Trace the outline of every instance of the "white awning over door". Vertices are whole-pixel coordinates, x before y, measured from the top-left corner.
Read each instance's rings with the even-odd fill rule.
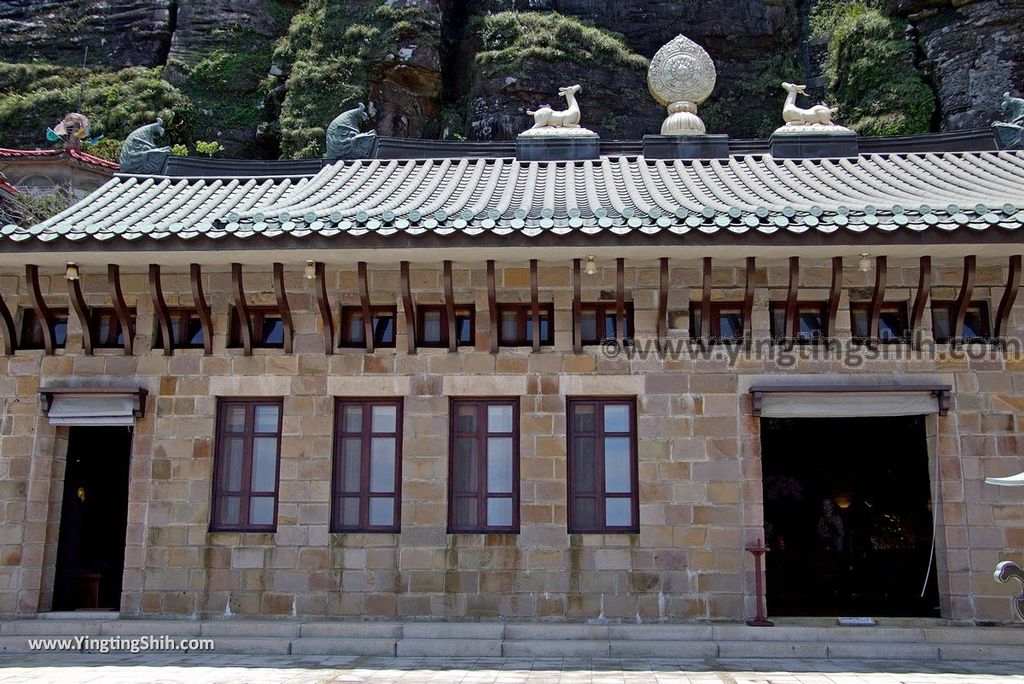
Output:
[[[84,426],[133,426],[136,420],[144,414],[145,398],[147,393],[146,389],[125,390],[102,388],[54,388],[40,390],[44,410],[51,425]]]
[[[758,385],[750,388],[754,415],[775,418],[842,418],[921,415],[934,414],[945,415],[948,409],[951,387],[946,385],[827,386],[823,385],[795,386]]]

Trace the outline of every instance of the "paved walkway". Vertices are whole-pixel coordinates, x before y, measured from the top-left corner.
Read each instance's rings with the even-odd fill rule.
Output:
[[[865,660],[760,660],[723,659],[713,664],[700,661],[656,658],[590,659],[458,658],[400,658],[341,656],[259,656],[194,654],[52,654],[0,655],[0,684],[31,682],[157,684],[186,682],[190,684],[295,684],[339,682],[399,682],[406,684],[445,682],[512,684],[521,682],[619,684],[677,683],[716,684],[978,684],[986,682],[1024,682],[1019,664],[968,662],[873,661]]]

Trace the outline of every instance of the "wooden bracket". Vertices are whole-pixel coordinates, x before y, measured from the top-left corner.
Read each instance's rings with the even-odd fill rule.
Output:
[[[797,327],[798,308],[799,274],[799,257],[789,257],[789,272],[788,287],[785,314],[784,336],[790,346],[795,343]]]
[[[171,356],[173,352],[173,330],[170,319],[169,310],[162,289],[159,264],[150,264],[148,273],[149,287],[155,315],[160,328],[163,348],[165,356]]]
[[[919,282],[912,310],[910,325],[914,348],[919,350],[921,345],[921,338],[923,317],[930,293],[931,271],[931,256],[921,256],[919,263]]]
[[[572,263],[573,297],[572,311],[573,323],[573,349],[574,353],[578,354],[582,353],[582,335],[581,322],[582,314],[581,291],[581,268],[580,259],[576,258]]]
[[[249,308],[244,290],[242,268],[241,263],[232,263],[232,285],[235,313],[238,322],[241,341],[245,355],[251,355],[253,347],[253,327]]]
[[[274,289],[278,307],[278,312],[281,318],[283,327],[283,349],[286,354],[291,354],[293,351],[293,326],[284,279],[284,268],[282,263],[273,263]]]
[[[712,257],[704,257],[702,261],[702,287],[701,310],[701,320],[700,329],[697,331],[699,336],[699,343],[702,349],[707,349],[709,345],[711,333],[711,299],[712,277]]]
[[[1009,257],[1007,283],[998,306],[995,327],[995,338],[1000,339],[1006,338],[1009,331],[1009,318],[1019,290],[1021,279],[1022,255],[1014,255]]]
[[[119,267],[115,264],[108,264],[108,281],[110,289],[110,295],[116,315],[119,321],[121,328],[124,352],[128,355],[132,354],[134,331],[127,305],[124,298],[120,281]]]
[[[374,347],[372,314],[369,297],[367,266],[366,262],[359,261],[357,266],[360,300],[364,329],[364,336],[365,350],[369,353],[374,353]]]
[[[624,258],[616,258],[616,340],[620,348],[625,344],[627,334],[625,322],[624,281]]]
[[[416,313],[414,307],[410,284],[409,261],[400,261],[400,275],[403,300],[403,304],[406,326],[408,354],[416,354]]]
[[[952,323],[951,342],[963,338],[963,327],[967,311],[970,304],[975,282],[976,268],[976,256],[970,255],[964,257],[963,278],[961,288],[955,303],[955,315]]]
[[[335,340],[335,330],[333,316],[326,286],[325,266],[323,262],[316,262],[315,266],[316,292],[316,299],[323,323],[323,334],[325,345],[325,354],[330,355],[334,354]]]
[[[0,295],[0,321],[3,327],[3,348],[4,354],[8,356],[12,355],[17,344],[14,321],[9,309],[6,303]]]
[[[68,280],[69,298],[79,320],[82,332],[83,348],[84,354],[93,355],[93,323],[82,291],[80,279]],[[52,327],[53,323],[48,310],[44,303],[45,317],[39,319],[44,322],[43,332],[44,336],[44,343],[47,347],[47,353],[52,355]],[[38,291],[38,282],[36,278],[36,288]],[[40,304],[43,298],[40,296]],[[50,340],[46,341],[48,335]]]
[[[880,318],[884,301],[885,294],[887,283],[887,256],[877,256],[875,266],[875,284],[871,304],[869,328],[869,345],[874,346],[879,339],[880,331]]]
[[[749,257],[746,259],[745,272],[745,288],[742,314],[744,343],[748,351],[751,347],[753,336],[753,306],[755,290],[756,266],[756,261],[755,257]]]
[[[490,353],[497,354],[499,350],[500,332],[500,322],[498,319],[498,312],[496,296],[496,285],[495,260],[487,260],[486,264],[487,274],[488,308],[490,323]]]
[[[450,260],[443,261],[444,297],[444,302],[446,314],[446,319],[448,335],[448,352],[456,352],[458,344],[455,316],[455,308],[452,278],[452,264]]]
[[[190,267],[190,280],[194,303],[199,317],[203,332],[204,355],[212,355],[213,328],[211,308],[205,297],[202,282],[201,266],[194,262]]]
[[[531,298],[531,312],[533,321],[532,332],[532,348],[534,352],[539,352],[541,348],[540,326],[539,287],[538,264],[537,259],[530,259],[530,266]],[[553,325],[553,321],[549,321],[549,325]]]
[[[667,317],[668,297],[669,275],[669,262],[667,257],[662,257],[659,261],[659,282],[658,305],[658,315],[656,332],[658,339],[657,343],[659,351],[664,352],[664,348],[667,337]]]

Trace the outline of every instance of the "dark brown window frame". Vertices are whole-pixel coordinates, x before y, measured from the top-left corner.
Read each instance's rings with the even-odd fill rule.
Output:
[[[936,309],[948,309],[951,329],[956,311],[957,302],[949,300],[933,300],[931,305],[933,318],[932,329],[934,341],[938,344],[947,344],[952,342],[961,343],[984,343],[992,341],[992,328],[991,309],[987,300],[973,299],[968,304],[967,309],[968,313],[973,309],[979,310],[984,329],[983,335],[966,338],[962,337],[962,331],[958,331],[961,335],[947,338],[940,338],[934,335],[935,331],[934,314]]]
[[[573,534],[639,534],[639,461],[638,457],[637,400],[636,396],[573,396],[566,399],[567,439],[567,511],[568,533]],[[574,444],[577,434],[574,410],[578,405],[595,405],[595,429],[593,433],[583,433],[594,437],[595,449],[594,457],[595,491],[592,495],[588,493],[581,494],[575,491],[574,468]],[[629,463],[631,472],[630,492],[627,496],[620,493],[609,494],[606,490],[605,477],[604,438],[609,435],[616,437],[628,436],[630,443]],[[602,408],[607,405],[627,405],[630,410],[630,429],[628,433],[617,432],[605,433]],[[607,526],[606,521],[606,503],[607,498],[630,498],[632,525],[628,526]],[[583,527],[575,521],[574,504],[577,498],[594,498],[598,523],[593,527]]]
[[[380,314],[387,314],[392,320],[392,333],[390,341],[385,341],[377,329],[376,324],[372,324],[374,339],[374,348],[395,348],[397,339],[397,305],[375,305],[370,307],[371,311],[371,322],[380,317]],[[341,307],[340,318],[340,336],[339,347],[346,348],[365,348],[365,340],[352,341],[349,336],[353,316],[357,315],[361,317],[363,312],[361,305],[346,305]]]
[[[284,327],[284,320],[277,305],[250,305],[248,308],[252,325],[252,347],[262,349],[284,349],[283,337],[287,332]],[[243,346],[241,340],[241,324],[237,310],[233,305],[229,311],[229,329],[228,348],[239,348]],[[265,323],[268,318],[280,320],[282,327],[282,341],[278,343],[266,343]]]
[[[282,397],[222,397],[217,400],[215,449],[214,454],[214,471],[211,500],[210,531],[259,532],[276,532],[279,502],[282,434],[284,408]],[[272,496],[270,490],[253,492],[251,480],[253,461],[253,441],[255,437],[264,437],[277,436],[276,470],[272,495],[274,500],[273,523],[265,525],[249,525],[251,499],[255,496],[262,497]],[[222,490],[222,462],[224,458],[224,441],[229,436],[242,436],[243,443],[241,485],[239,492]],[[255,407],[273,405],[278,408],[278,423],[276,433],[255,432]],[[239,510],[239,523],[235,525],[220,522],[220,500],[226,496],[236,496],[240,497]],[[226,415],[229,408],[237,405],[246,406],[245,427],[243,433],[229,433],[226,429]]]
[[[709,338],[712,342],[726,344],[742,342],[747,333],[747,322],[744,315],[744,301],[712,301],[709,331]],[[722,337],[721,330],[721,318],[723,313],[739,313],[741,320],[741,328],[739,336]],[[700,301],[691,301],[689,307],[690,334],[691,338],[700,338],[700,326],[697,320],[697,316],[702,314],[702,305]]]
[[[90,308],[89,313],[93,344],[94,349],[122,349],[124,345],[120,319],[114,307],[103,306]],[[134,306],[127,309],[131,331],[134,336],[137,325],[137,310]],[[100,322],[102,317],[109,317],[108,335],[104,338],[100,336]]]
[[[337,397],[335,401],[334,440],[332,459],[331,508],[330,530],[335,533],[348,532],[366,532],[399,533],[401,525],[401,511],[403,398],[367,398]],[[393,493],[370,493],[370,475],[371,441],[372,437],[394,437],[396,444],[395,480]],[[342,491],[342,479],[344,472],[342,439],[355,436],[361,437],[360,488],[358,492]],[[394,498],[393,525],[369,525],[370,498],[389,498]],[[374,406],[396,406],[396,427],[394,433],[372,432],[372,410]],[[359,497],[359,523],[354,526],[345,526],[341,521],[341,499]],[[344,410],[345,406],[360,406],[363,411],[360,432],[344,432]]]
[[[416,340],[417,346],[427,348],[446,348],[449,344],[449,337],[447,315],[447,307],[443,304],[421,304],[416,306]],[[456,347],[474,347],[476,338],[475,333],[476,323],[475,306],[471,304],[458,304],[454,307],[456,319],[465,318],[468,311],[470,340],[457,340]],[[440,312],[440,341],[426,341],[424,336],[425,316],[426,312]],[[456,322],[456,334],[458,334],[458,326]]]
[[[613,301],[602,301],[598,302],[584,302],[580,304],[579,322],[581,329],[581,339],[583,345],[597,345],[610,338],[600,336],[605,330],[604,323],[610,315],[614,319],[615,330],[618,334],[617,304]],[[599,336],[596,340],[582,336],[582,321],[584,314],[592,310],[595,311],[599,327]],[[623,338],[632,339],[635,333],[634,314],[634,305],[632,301],[624,302],[623,310],[626,321],[626,330]]]
[[[190,342],[192,337],[189,333],[189,328],[192,323],[198,324],[199,332],[205,335],[199,313],[195,307],[167,307],[168,320],[173,337],[172,344],[175,349],[205,349],[203,338],[197,343]],[[162,328],[157,324],[154,334],[152,348],[162,347]],[[177,331],[173,326],[177,322]]]
[[[819,301],[801,300],[796,303],[797,308],[798,328],[800,314],[805,311],[812,310],[819,314],[821,322],[821,328],[818,334],[812,337],[802,337],[798,334],[792,341],[785,337],[785,330],[780,332],[776,331],[774,322],[776,310],[782,309],[784,313],[787,307],[787,302],[783,300],[774,300],[769,302],[769,315],[770,333],[772,341],[790,341],[796,344],[817,344],[823,342],[829,328],[829,305],[827,301]]]
[[[529,321],[532,317],[532,303],[510,303],[502,304],[498,303],[497,308],[497,333],[499,337],[499,346],[514,347],[532,345],[532,331],[529,326]],[[541,346],[554,346],[554,303],[544,303],[539,305],[539,312],[542,318],[546,314],[548,323],[547,335],[542,335],[540,341]],[[503,337],[502,314],[509,311],[515,311],[517,318],[517,335],[513,341]]]
[[[42,335],[42,323],[38,320],[36,312],[33,308],[24,308],[21,313],[21,322],[19,340],[16,349],[33,350],[41,350],[46,348]],[[69,309],[65,307],[49,308],[50,317],[53,323],[52,328],[54,347],[59,349],[66,347]],[[58,337],[57,331],[60,325],[64,325],[64,334],[62,339]],[[35,331],[38,331],[38,337],[35,336]]]
[[[868,301],[850,302],[851,330],[851,340],[857,343],[864,343],[875,341],[884,344],[898,344],[908,342],[910,333],[908,311],[908,306],[906,302],[884,302],[881,307],[881,314],[896,313],[902,328],[902,332],[899,336],[886,338],[881,336],[876,340],[871,340],[869,334],[861,335],[854,329],[854,312],[862,312],[866,314],[869,327],[872,310],[872,302]]]
[[[450,397],[449,404],[448,534],[518,534],[520,530],[520,455],[520,397],[497,397]],[[487,407],[493,405],[512,405],[512,492],[508,495],[503,493],[491,494],[487,493],[487,468],[486,443],[489,436],[509,436],[509,433],[492,433],[487,430]],[[477,452],[477,488],[475,492],[461,494],[455,491],[456,475],[456,436],[470,434],[457,431],[457,409],[460,405],[475,406],[477,411],[475,436],[478,441]],[[490,498],[510,498],[512,502],[512,519],[510,526],[490,526],[479,522],[486,521],[487,503]],[[477,502],[477,525],[472,527],[456,525],[456,502],[457,498],[475,498]]]

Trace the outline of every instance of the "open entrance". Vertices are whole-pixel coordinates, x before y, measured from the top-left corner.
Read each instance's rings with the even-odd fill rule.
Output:
[[[762,418],[761,423],[766,540],[771,550],[766,557],[766,596],[771,616],[876,616],[930,617],[939,615],[936,573],[931,551],[933,525],[926,435],[923,415],[861,418]]]
[[[53,610],[119,610],[121,597],[127,520],[129,469],[132,435],[132,428],[124,426],[70,427],[59,534]]]

